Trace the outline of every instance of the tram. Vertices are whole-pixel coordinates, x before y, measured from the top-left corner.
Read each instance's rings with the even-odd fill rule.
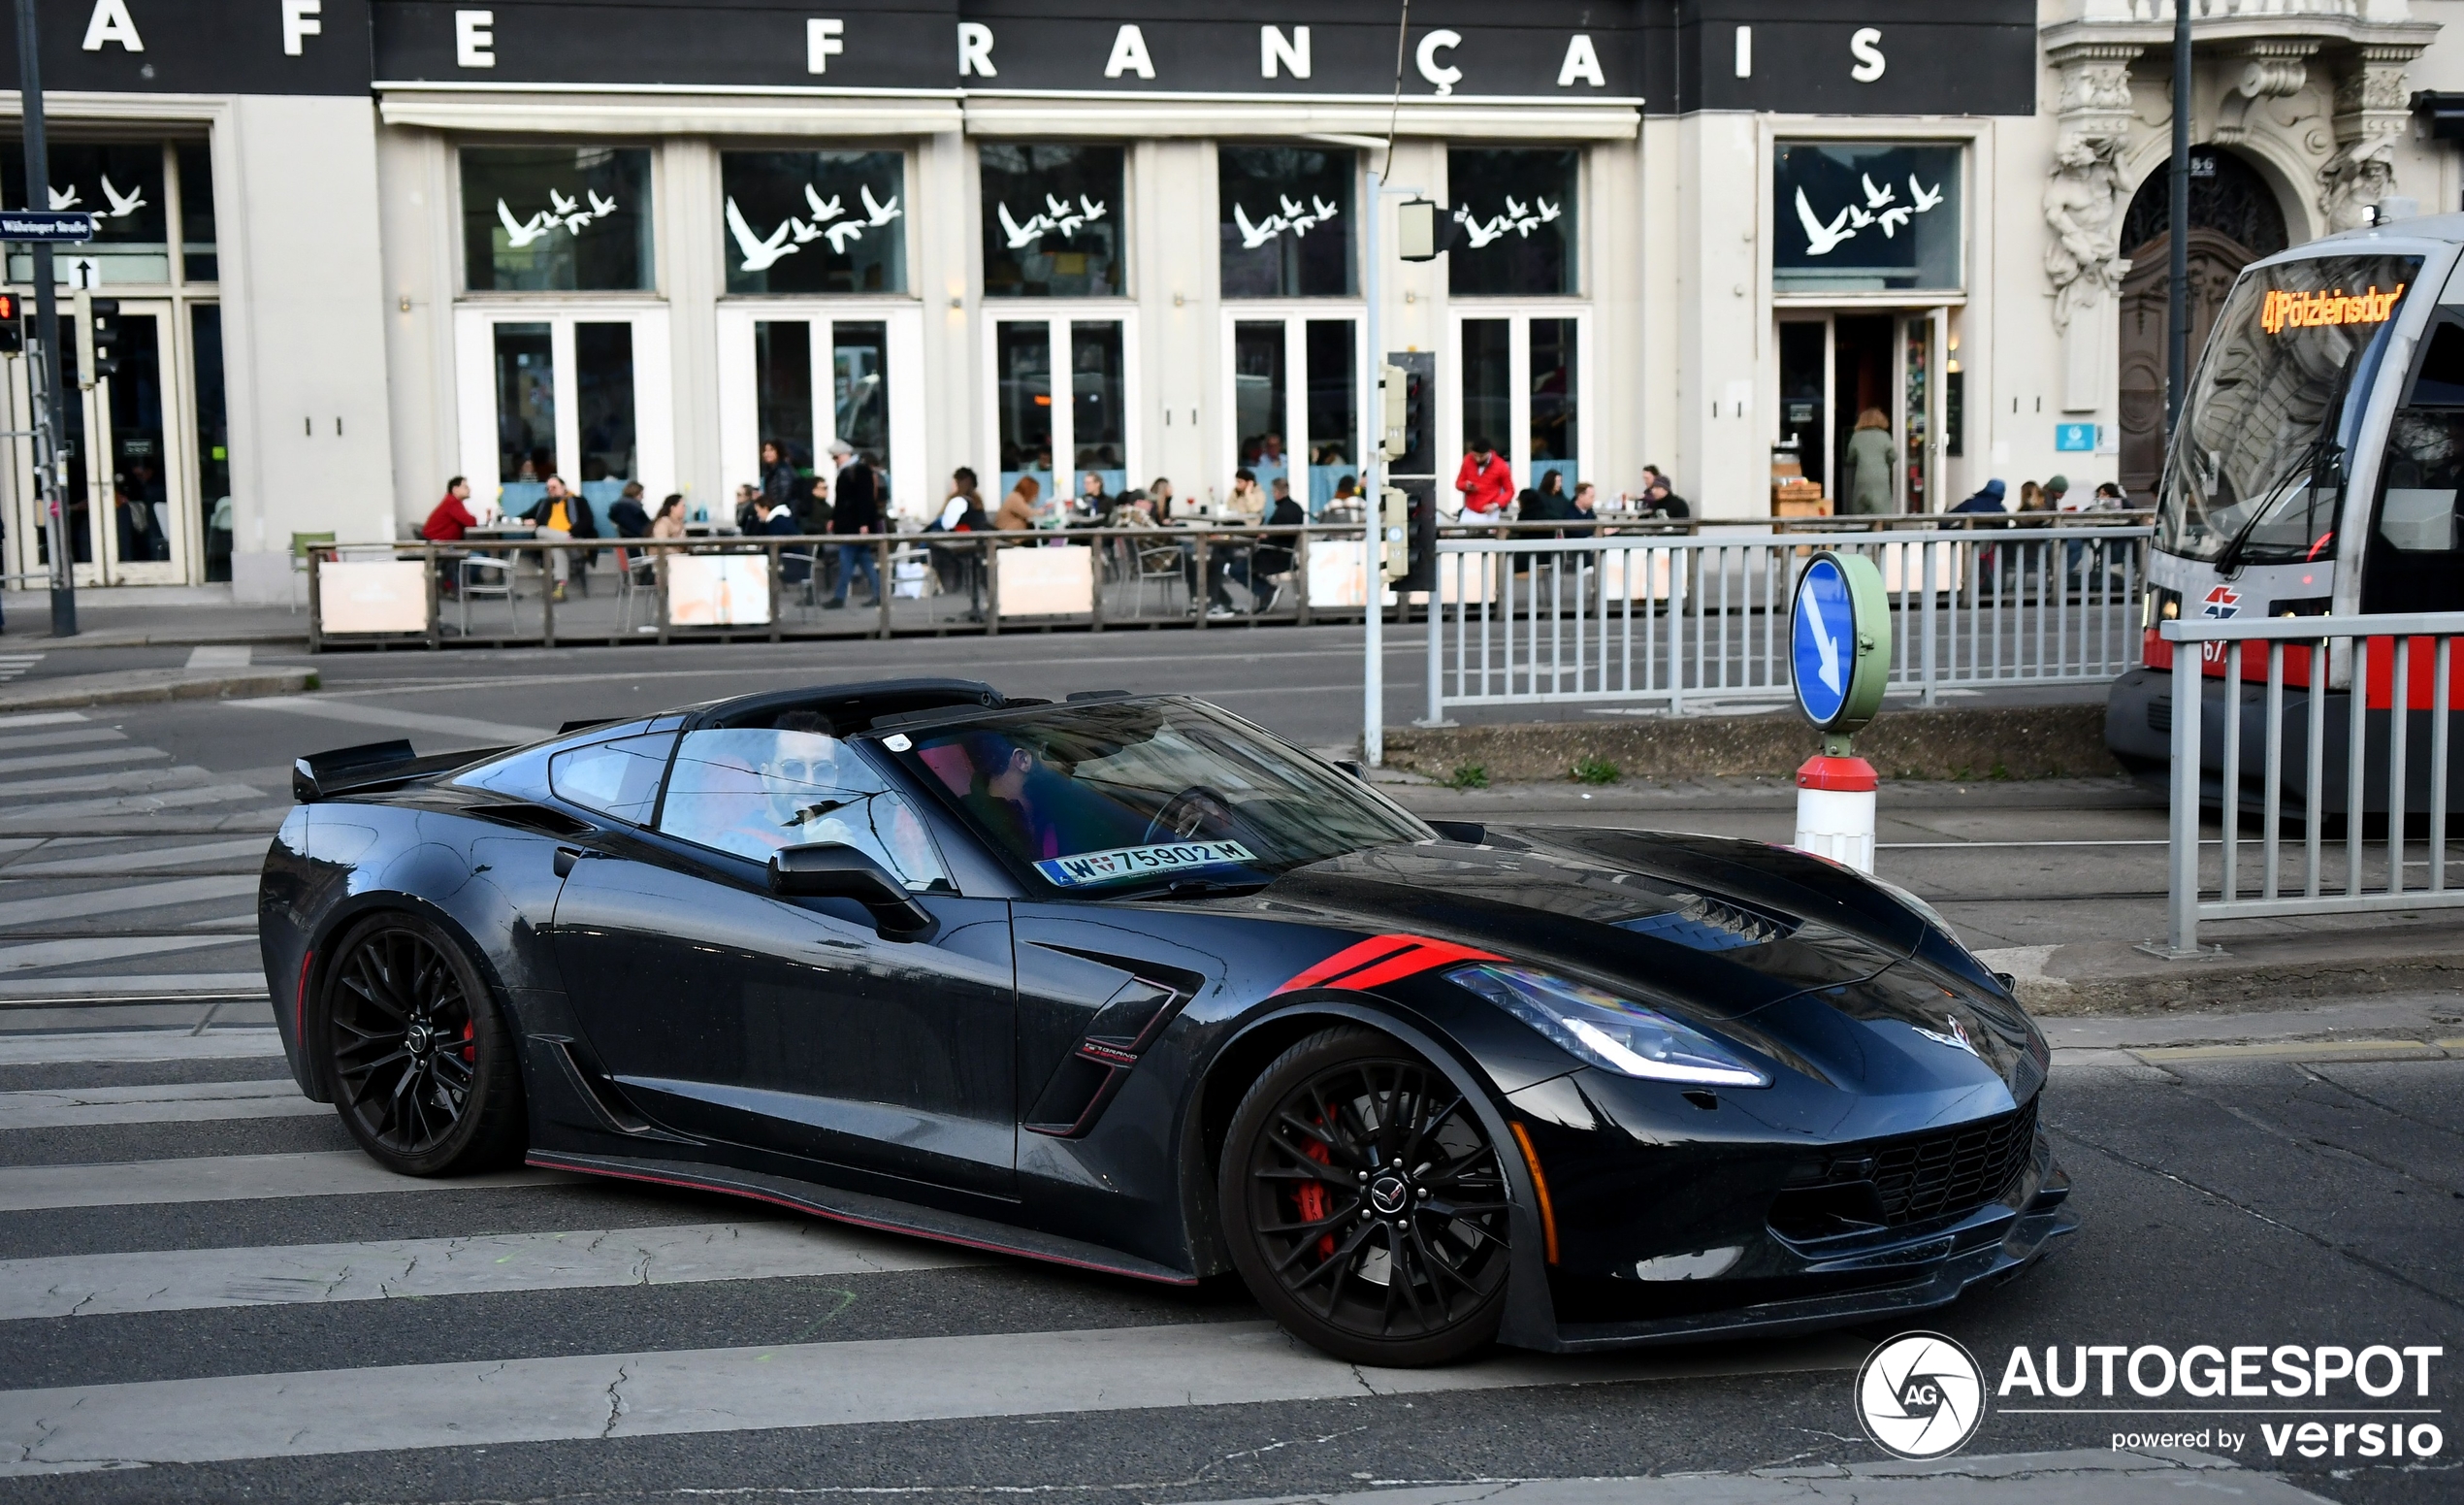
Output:
[[[2152,771],[2170,763],[2174,646],[2158,635],[2164,620],[2464,611],[2464,213],[2398,219],[2310,243],[2248,266],[2227,297],[2197,364],[2160,482],[2143,614],[2145,667],[2122,674],[2108,695],[2106,742],[2125,767]],[[2351,655],[2334,651],[2318,673],[2312,648],[2286,647],[2282,779],[2285,809],[2299,810],[2308,782],[2308,696],[2326,695],[2321,813],[2344,813]],[[2236,717],[2227,717],[2226,657],[2211,650],[2204,668],[2204,785],[2217,801],[2225,728],[2240,726],[2245,802],[2263,796],[2264,733],[2259,711],[2269,654],[2256,643],[2245,655]],[[2363,659],[2367,745],[2386,746],[2395,655],[2374,641]],[[2431,705],[2433,655],[2421,644],[2410,657],[2406,704]],[[2410,759],[2406,808],[2424,808],[2429,759]],[[2383,772],[2367,780],[2364,814],[2386,808]],[[2408,714],[2408,739],[2428,740],[2428,711]],[[2464,653],[2457,654],[2450,704],[2464,706]],[[2449,769],[2450,801],[2464,797],[2464,758]]]

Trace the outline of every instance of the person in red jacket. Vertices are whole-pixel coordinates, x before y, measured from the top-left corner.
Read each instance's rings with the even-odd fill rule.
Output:
[[[448,483],[444,497],[431,512],[421,530],[421,537],[432,541],[450,542],[461,540],[470,527],[476,526],[477,520],[466,507],[471,489],[464,476],[455,476]]]
[[[1475,439],[1470,453],[1466,455],[1453,486],[1464,495],[1464,510],[1491,516],[1501,513],[1513,499],[1514,491],[1510,466],[1503,457],[1495,453],[1493,444],[1486,437]]]

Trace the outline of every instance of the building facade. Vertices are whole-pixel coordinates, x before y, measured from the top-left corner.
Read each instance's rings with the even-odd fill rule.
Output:
[[[931,516],[956,467],[975,468],[989,496],[1030,474],[1046,489],[1172,480],[1183,497],[1223,492],[1240,465],[1321,508],[1359,469],[1372,400],[1365,248],[1371,175],[1443,206],[1447,254],[1383,269],[1382,344],[1426,379],[1428,432],[1410,463],[1447,501],[1458,457],[1486,438],[1532,486],[1552,473],[1630,493],[1656,462],[1705,517],[1767,516],[1773,459],[1791,460],[1842,508],[1937,509],[1992,476],[2151,482],[2160,439],[2172,11],[2162,0],[1823,0],[1415,5],[1410,14],[1340,0],[1227,0],[1183,8],[983,0],[935,5],[600,3],[596,0],[42,0],[53,205],[95,211],[99,235],[59,276],[119,305],[118,369],[74,402],[73,557],[96,584],[230,582],[243,601],[286,597],[294,534],[398,538],[460,474],[484,502],[519,511],[553,474],[604,502],[631,480],[718,518],[774,464],[810,473],[839,440],[884,464],[899,516]],[[2381,198],[2456,209],[2464,179],[2415,94],[2464,84],[2446,0],[2216,0],[2198,13],[2190,246],[2200,318],[2252,257],[2357,221]],[[46,560],[21,440],[8,484],[7,570],[35,573]],[[25,202],[14,140],[0,198]],[[23,362],[9,361],[5,390],[22,417]]]

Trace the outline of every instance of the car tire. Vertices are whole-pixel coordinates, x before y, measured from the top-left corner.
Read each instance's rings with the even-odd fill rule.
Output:
[[[432,923],[409,913],[388,912],[360,921],[331,949],[323,977],[321,1020],[327,1076],[342,1124],[369,1156],[393,1172],[427,1177],[464,1174],[497,1167],[519,1157],[525,1142],[524,1099],[514,1041],[499,1004],[462,945]]]
[[[1501,1156],[1476,1112],[1445,1074],[1389,1036],[1358,1027],[1337,1027],[1305,1037],[1279,1056],[1251,1086],[1233,1116],[1218,1166],[1218,1206],[1231,1258],[1254,1296],[1285,1328],[1313,1346],[1345,1361],[1390,1367],[1440,1365],[1475,1353],[1492,1342],[1502,1320],[1509,1267],[1510,1192]]]

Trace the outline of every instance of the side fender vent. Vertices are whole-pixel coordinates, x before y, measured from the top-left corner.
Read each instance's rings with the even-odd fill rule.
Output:
[[[1095,1013],[1085,1033],[1038,1096],[1024,1124],[1030,1131],[1056,1137],[1079,1137],[1089,1131],[1146,1052],[1197,990],[1137,974]],[[1118,959],[1100,959],[1119,966]],[[1160,969],[1141,966],[1146,973]]]

